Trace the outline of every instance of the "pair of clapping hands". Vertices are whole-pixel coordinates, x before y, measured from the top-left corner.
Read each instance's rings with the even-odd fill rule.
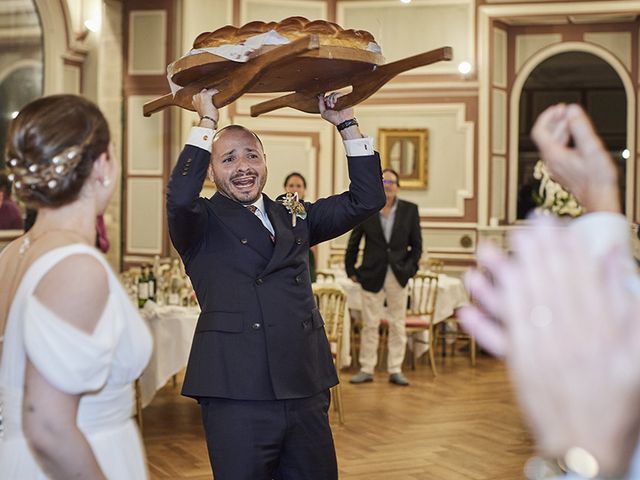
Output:
[[[637,282],[627,248],[620,244],[599,255],[590,252],[588,238],[580,238],[574,228],[563,226],[547,217],[533,221],[533,228],[511,234],[512,257],[486,244],[478,249],[478,269],[467,273],[466,284],[475,304],[460,311],[461,323],[485,349],[506,359],[517,394],[542,456],[561,458],[571,451],[585,451],[602,475],[618,478],[627,471],[640,431],[640,295],[630,285]],[[532,132],[532,136],[552,177],[575,195],[588,212],[621,212],[616,167],[580,106],[560,104],[549,108],[540,115]]]

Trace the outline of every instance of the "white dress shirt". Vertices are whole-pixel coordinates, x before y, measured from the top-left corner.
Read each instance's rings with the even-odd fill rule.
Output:
[[[264,203],[263,195],[261,194],[257,200],[251,204],[256,207],[254,214],[259,218],[267,230],[269,230],[272,235],[275,239],[275,232],[273,227],[267,215]]]

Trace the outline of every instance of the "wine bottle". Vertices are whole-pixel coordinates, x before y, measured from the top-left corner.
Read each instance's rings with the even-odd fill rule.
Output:
[[[147,273],[147,269],[146,265],[142,267],[141,274],[138,281],[138,307],[141,309],[149,298],[149,285]]]
[[[153,270],[154,269],[148,268],[148,275],[147,279],[148,283],[148,298],[153,301],[155,302],[156,300],[157,284],[156,277]]]

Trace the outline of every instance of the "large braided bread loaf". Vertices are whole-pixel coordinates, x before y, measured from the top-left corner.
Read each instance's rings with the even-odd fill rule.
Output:
[[[223,45],[238,44],[250,37],[274,30],[291,41],[313,34],[318,35],[320,44],[324,46],[336,46],[354,48],[366,50],[370,42],[375,44],[375,39],[369,32],[361,30],[345,29],[334,23],[323,20],[310,21],[303,17],[295,16],[284,19],[279,22],[270,22],[252,21],[241,27],[236,27],[229,25],[220,28],[212,32],[203,32],[194,40],[193,48],[211,48]]]

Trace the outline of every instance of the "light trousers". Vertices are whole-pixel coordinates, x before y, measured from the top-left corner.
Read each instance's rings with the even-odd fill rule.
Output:
[[[383,287],[379,292],[375,293],[362,290],[362,310],[363,326],[361,334],[361,340],[359,360],[363,372],[373,374],[376,365],[379,340],[379,329],[380,321],[385,317],[384,310],[385,298],[387,303],[388,339],[387,369],[389,374],[400,373],[405,354],[407,339],[405,323],[407,302],[407,288],[400,285],[390,267],[386,275]]]

